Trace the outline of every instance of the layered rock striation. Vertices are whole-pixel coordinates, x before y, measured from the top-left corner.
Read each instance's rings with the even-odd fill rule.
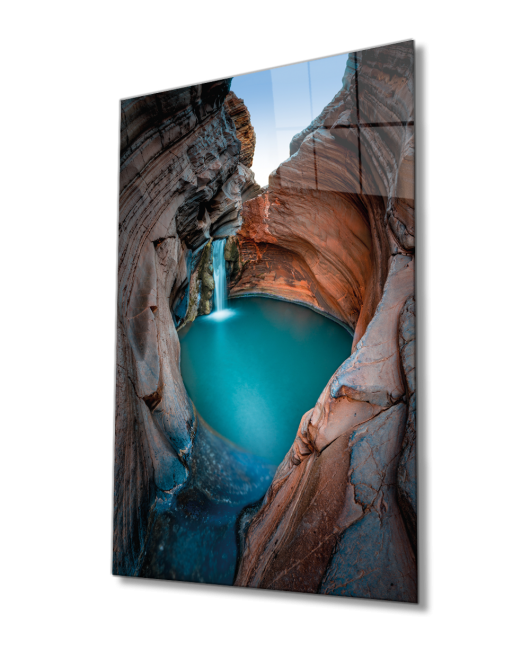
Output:
[[[225,103],[225,107],[235,124],[237,136],[241,143],[240,158],[240,163],[249,168],[252,166],[256,141],[256,135],[250,119],[250,114],[244,102],[232,91],[226,96]]]
[[[416,520],[414,311],[414,125],[413,42],[350,54],[341,90],[309,127],[291,140],[291,156],[270,175],[268,190],[244,204],[244,222],[237,234],[237,247],[231,247],[231,296],[259,294],[284,298],[311,306],[350,326],[354,333],[353,354],[331,378],[315,407],[303,416],[295,442],[277,472],[261,508],[245,526],[245,544],[235,583],[239,585],[416,602]]]
[[[223,181],[215,194],[199,207],[197,219],[197,224],[206,236],[216,238],[224,238],[232,235],[241,227],[243,220],[241,212],[244,202],[254,197],[261,191],[260,187],[255,181],[254,172],[249,168],[252,164],[256,139],[255,132],[250,120],[250,115],[242,100],[237,97],[233,92],[229,92],[224,101],[224,115],[228,122],[232,120],[236,138],[239,143],[239,150],[237,160],[237,166],[232,172],[229,178]]]
[[[231,227],[237,227],[244,192],[256,189],[252,172],[240,161],[242,141],[225,103],[230,81],[218,82],[122,101],[118,278],[116,422],[113,572],[130,576],[140,571],[159,509],[196,483],[192,469],[219,444],[206,434],[183,385],[180,370],[180,347],[176,326],[210,310],[213,285],[209,268],[211,238],[215,230],[226,225],[225,217],[230,216]],[[247,483],[240,507],[264,494],[270,477],[268,468],[254,464],[234,451],[228,464],[242,464],[241,476]],[[214,492],[208,493],[203,476],[201,487],[215,501]],[[238,132],[250,133],[241,124]]]

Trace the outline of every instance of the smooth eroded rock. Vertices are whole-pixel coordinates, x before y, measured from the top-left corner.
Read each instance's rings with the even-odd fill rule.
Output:
[[[291,141],[291,156],[270,175],[268,190],[243,205],[244,224],[237,233],[238,259],[230,279],[231,296],[258,292],[308,304],[355,329],[353,352],[331,378],[313,409],[303,415],[294,444],[278,469],[261,508],[246,523],[236,584],[251,586],[416,602],[416,547],[414,329],[414,116],[413,43],[406,42],[350,55],[340,91],[315,120]]]

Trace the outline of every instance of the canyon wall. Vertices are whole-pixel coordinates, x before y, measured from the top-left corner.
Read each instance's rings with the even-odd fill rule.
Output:
[[[414,123],[413,42],[408,42],[349,55],[342,89],[308,128],[292,139],[291,156],[270,175],[268,190],[243,205],[244,222],[230,248],[231,296],[262,294],[303,303],[340,320],[354,331],[353,353],[331,378],[315,407],[303,416],[295,442],[277,472],[260,510],[244,527],[244,550],[235,583],[241,585],[416,602],[416,555],[414,227]]]
[[[270,175],[268,190],[244,205],[244,223],[238,235],[241,258],[245,268],[231,284],[231,296],[253,293],[270,294],[305,303],[346,323],[355,331],[355,343],[362,336],[380,300],[388,271],[389,257],[396,252],[412,253],[414,245],[413,186],[414,131],[413,126],[412,47],[398,45],[350,55],[342,89],[308,128],[293,138],[290,149],[292,155]]]
[[[253,144],[249,143],[249,119],[232,95],[226,105],[230,82],[225,80],[122,101],[119,221],[116,419],[113,570],[119,574],[132,575],[138,572],[148,541],[148,534],[156,524],[157,508],[197,482],[192,470],[204,455],[223,443],[207,432],[184,388],[180,372],[180,348],[176,325],[208,311],[213,288],[209,280],[210,238],[228,227],[234,231],[241,223],[240,213],[244,197],[259,189],[248,166],[252,159]],[[248,472],[247,496],[234,498],[252,501],[264,494],[267,486],[252,467]],[[249,466],[249,460],[233,454],[229,464]],[[234,123],[231,113],[237,114],[239,130]],[[242,143],[245,147],[244,164],[241,160]]]

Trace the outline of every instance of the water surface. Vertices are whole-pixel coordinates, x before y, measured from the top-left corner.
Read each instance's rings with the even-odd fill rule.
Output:
[[[211,427],[244,449],[279,464],[294,441],[300,420],[304,413],[313,407],[332,374],[351,353],[352,337],[342,326],[305,307],[277,300],[259,297],[249,297],[228,301],[229,308],[198,318],[179,333],[181,344],[181,370],[185,385],[198,411]]]

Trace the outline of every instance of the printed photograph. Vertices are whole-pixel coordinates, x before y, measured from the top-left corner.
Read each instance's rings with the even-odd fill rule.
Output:
[[[114,489],[113,573],[117,575],[417,603],[417,545],[415,323],[414,41],[407,41],[121,100]]]

